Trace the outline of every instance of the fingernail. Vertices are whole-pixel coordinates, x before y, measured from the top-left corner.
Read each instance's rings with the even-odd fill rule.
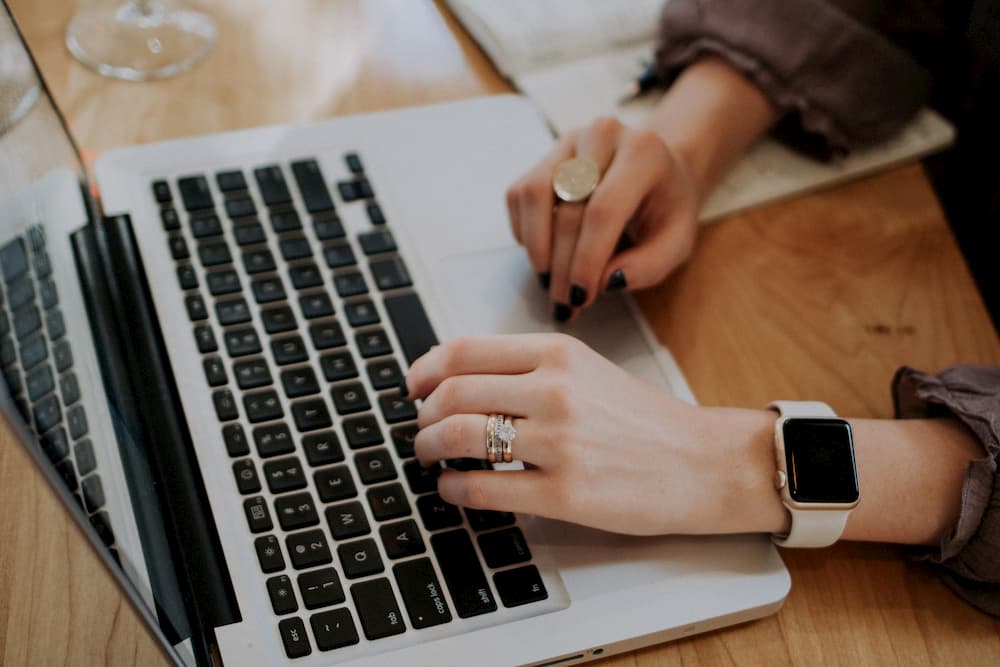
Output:
[[[405,377],[400,383],[399,387],[400,395],[405,398],[409,395],[409,391],[406,382]]]
[[[550,285],[551,276],[550,272],[540,272],[537,277],[540,285],[543,289],[548,290]]]
[[[570,292],[570,304],[575,307],[581,307],[587,300],[587,290],[578,284],[572,284]]]
[[[606,291],[617,291],[626,288],[627,284],[626,277],[622,269],[618,269],[610,276],[606,286]]]
[[[555,319],[559,322],[566,322],[570,318],[572,311],[568,304],[556,303],[554,309],[553,314]]]

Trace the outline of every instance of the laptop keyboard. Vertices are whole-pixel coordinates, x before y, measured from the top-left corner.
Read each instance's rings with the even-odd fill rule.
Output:
[[[0,361],[9,390],[22,416],[38,436],[41,447],[90,519],[97,532],[116,558],[115,539],[105,507],[106,501],[84,407],[81,401],[81,390],[75,370],[73,354],[52,271],[44,230],[41,225],[33,225],[23,234],[7,240],[0,249],[0,266],[3,281],[0,289]]]
[[[262,577],[286,654],[292,659],[359,643],[362,635],[370,641],[544,600],[549,596],[513,514],[462,509],[446,503],[435,493],[439,468],[423,469],[414,457],[412,445],[416,431],[417,406],[398,395],[404,368],[437,341],[360,157],[351,152],[343,158],[351,177],[335,184],[341,207],[361,207],[371,228],[355,235],[347,233],[316,159],[156,181],[151,185],[184,303],[231,466]],[[452,467],[489,469],[485,460],[459,460]]]

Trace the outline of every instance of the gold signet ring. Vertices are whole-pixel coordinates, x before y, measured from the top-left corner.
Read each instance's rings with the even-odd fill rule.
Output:
[[[553,189],[558,198],[564,202],[575,203],[585,201],[595,189],[599,181],[600,175],[597,164],[591,159],[583,157],[575,157],[562,161],[557,165],[553,178]]]

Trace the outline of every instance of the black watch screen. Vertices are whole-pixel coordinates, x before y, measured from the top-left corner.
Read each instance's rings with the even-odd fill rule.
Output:
[[[793,500],[803,503],[852,503],[858,500],[859,492],[851,428],[849,423],[843,419],[805,418],[791,418],[784,421],[783,436],[786,460],[786,468],[789,492]]]

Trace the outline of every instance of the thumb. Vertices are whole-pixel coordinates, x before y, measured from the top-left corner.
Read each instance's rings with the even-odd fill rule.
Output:
[[[602,276],[601,284],[605,292],[643,289],[656,285],[685,261],[693,250],[696,233],[696,221],[685,216],[681,216],[661,227],[652,235],[642,239],[612,256],[607,265]]]

